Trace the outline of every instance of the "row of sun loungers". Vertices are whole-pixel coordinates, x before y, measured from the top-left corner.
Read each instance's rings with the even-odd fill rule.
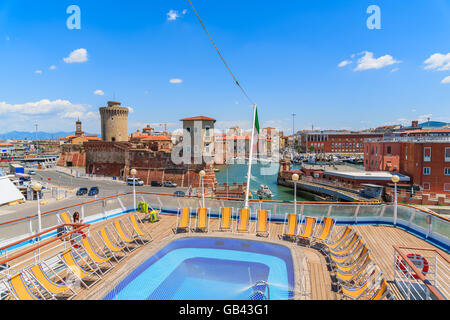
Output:
[[[115,221],[111,224],[97,231],[98,241],[91,234],[81,235],[72,241],[72,246],[61,253],[33,265],[3,281],[4,285],[13,299],[24,300],[71,299],[76,296],[75,288],[79,286],[89,288],[101,280],[105,274],[114,268],[113,260],[118,262],[140,246],[152,241],[151,235],[141,228],[141,222],[135,213],[131,213],[124,218]]]
[[[208,232],[210,228],[209,229],[211,214],[209,209],[203,208],[196,209],[194,226],[191,226],[191,214],[192,210],[189,208],[181,208],[178,210],[176,226],[173,230],[174,233],[189,232],[191,231],[196,232]],[[220,210],[219,231],[228,231],[240,233],[247,233],[251,232],[250,225],[250,213],[249,209],[240,209],[237,219],[233,220],[233,208],[225,207]],[[254,229],[255,235],[267,237],[270,233],[270,226],[269,222],[270,218],[270,211],[264,210],[257,210],[256,215],[256,223]]]

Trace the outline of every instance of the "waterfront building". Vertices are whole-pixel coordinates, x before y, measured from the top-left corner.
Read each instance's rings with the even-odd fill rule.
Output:
[[[124,142],[128,141],[128,119],[129,109],[121,106],[120,102],[109,101],[107,104],[107,107],[102,107],[99,109],[101,118],[101,129],[102,141],[111,142]]]
[[[391,172],[397,172],[409,176],[412,184],[419,186],[423,193],[428,194],[445,194],[450,195],[450,136],[435,136],[423,135],[420,136],[378,139],[371,140],[366,142],[364,156],[364,164],[367,171],[387,170]]]

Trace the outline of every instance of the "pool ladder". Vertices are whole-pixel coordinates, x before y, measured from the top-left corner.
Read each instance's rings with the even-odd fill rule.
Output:
[[[270,300],[270,289],[268,283],[265,281],[261,280],[256,282],[253,286],[253,291],[249,298],[251,300]],[[266,293],[266,288],[267,290],[267,296]]]

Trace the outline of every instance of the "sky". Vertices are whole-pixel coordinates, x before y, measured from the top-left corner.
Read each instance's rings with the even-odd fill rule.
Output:
[[[199,14],[231,69],[252,100],[257,104],[261,125],[274,127],[291,135],[295,112],[294,129],[337,129],[358,130],[390,124],[410,124],[412,120],[450,121],[450,0],[341,0],[292,0],[274,1],[234,0],[220,1],[192,0]],[[83,130],[92,133],[100,133],[99,107],[105,106],[110,99],[130,108],[129,132],[150,124],[158,130],[166,123],[171,131],[181,127],[180,118],[202,115],[217,119],[216,128],[223,129],[236,125],[246,129],[250,128],[252,117],[251,104],[236,85],[214,49],[187,0],[146,1],[22,0],[0,0],[0,133],[16,130],[33,132],[37,123],[40,132],[74,131],[77,118],[83,120]],[[66,22],[73,14],[66,11],[73,4],[80,8],[80,29],[69,29]],[[379,29],[369,29],[368,22],[374,13],[366,11],[373,4],[380,9]]]

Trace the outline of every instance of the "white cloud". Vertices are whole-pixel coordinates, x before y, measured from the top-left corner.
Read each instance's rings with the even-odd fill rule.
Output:
[[[178,12],[179,11],[174,10],[170,10],[167,14],[167,19],[168,21],[172,21],[177,20],[180,16]]]
[[[363,57],[358,60],[358,64],[354,71],[362,71],[372,69],[380,69],[387,66],[395,64],[400,63],[400,61],[396,61],[391,55],[386,55],[378,58],[374,58],[374,54],[371,52],[365,51]]]
[[[54,65],[53,65],[48,68],[51,70],[55,70],[57,67]]]
[[[399,68],[395,68],[390,71],[392,73],[393,73],[399,70]]]
[[[168,81],[172,84],[180,84],[184,81],[183,80],[178,78],[173,78],[175,79],[171,79]]]
[[[184,9],[182,12],[183,15],[186,15],[187,13],[187,9]]]
[[[41,70],[37,70],[36,69],[35,74],[39,74],[39,75],[43,74],[43,71]]]
[[[135,110],[131,107],[127,107],[129,111],[129,113],[133,113],[134,111]]]
[[[432,118],[432,114],[426,114],[424,115],[419,116],[417,120],[419,121],[419,123],[427,122],[429,117],[430,119]]]
[[[105,93],[101,90],[95,90],[94,93],[94,95],[104,96]]]
[[[432,55],[423,63],[428,64],[423,68],[426,69],[433,69],[437,70],[442,71],[450,70],[450,53],[444,54],[436,53]]]
[[[345,60],[341,62],[338,64],[338,67],[344,67],[352,63],[353,62],[349,60]]]
[[[441,83],[444,84],[449,84],[450,82],[450,76],[448,76],[442,80]]]
[[[88,61],[88,54],[86,49],[82,48],[75,50],[70,53],[69,57],[62,59],[67,63],[83,63],[87,61]]]
[[[416,109],[412,109],[411,112],[415,113],[417,110]]]
[[[57,100],[51,101],[47,99],[45,99],[35,102],[29,102],[21,104],[16,104],[12,105],[5,102],[0,102],[0,114],[6,114],[10,113],[26,115],[47,115],[49,114],[62,116],[71,112],[85,112],[88,107],[84,105],[78,104],[73,104],[69,101],[65,100]]]

